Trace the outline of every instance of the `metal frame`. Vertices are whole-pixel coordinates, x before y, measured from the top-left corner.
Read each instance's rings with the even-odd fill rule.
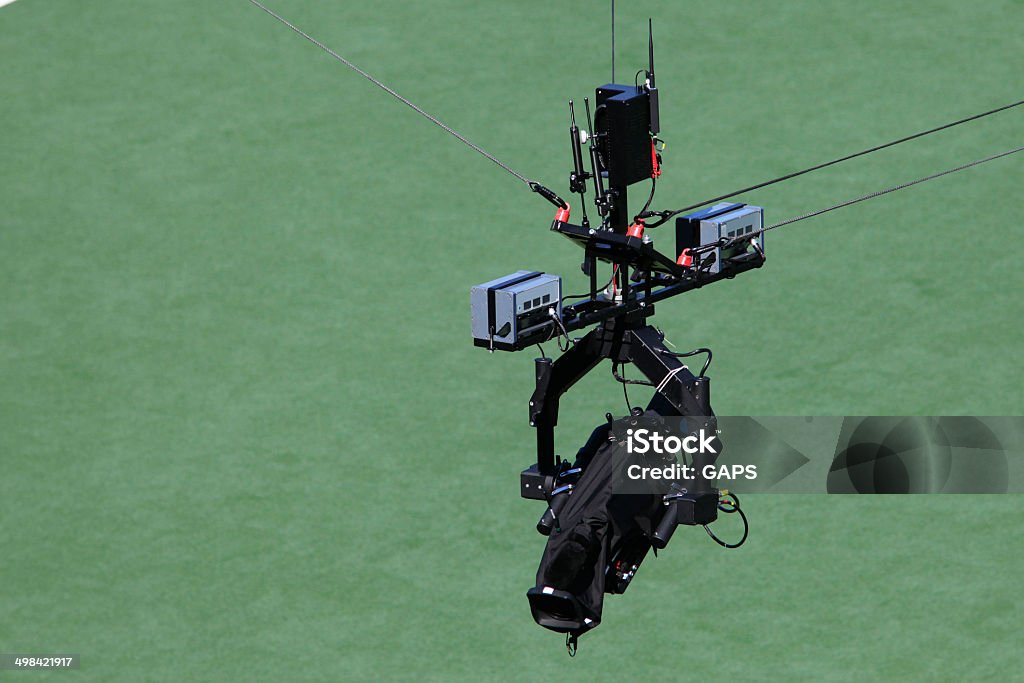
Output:
[[[535,358],[535,390],[529,402],[530,425],[536,429],[537,458],[536,471],[541,477],[555,476],[558,468],[555,458],[554,436],[561,396],[604,359],[619,363],[633,363],[656,389],[654,400],[663,399],[675,414],[690,417],[702,417],[706,420],[695,428],[715,429],[714,414],[710,404],[709,378],[695,376],[663,343],[664,335],[639,316],[619,316],[606,321],[583,337],[557,359]]]

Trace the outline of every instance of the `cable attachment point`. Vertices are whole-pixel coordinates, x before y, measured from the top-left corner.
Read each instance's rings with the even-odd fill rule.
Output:
[[[763,249],[760,245],[756,237],[751,237],[749,241],[750,244],[754,250],[759,256],[762,261],[766,260],[765,259],[765,254]]]
[[[542,196],[558,208],[568,211],[569,205],[552,190],[535,181],[529,181],[529,186],[531,190],[541,195]]]
[[[560,223],[567,223],[569,219],[571,209],[569,205],[567,205],[563,208],[558,208],[554,217],[554,221]]]
[[[626,233],[628,237],[632,237],[640,239],[643,238],[645,225],[643,219],[638,218],[629,226]]]

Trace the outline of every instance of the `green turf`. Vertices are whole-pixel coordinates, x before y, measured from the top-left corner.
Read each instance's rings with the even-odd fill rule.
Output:
[[[20,0],[0,12],[0,652],[80,652],[80,672],[41,674],[40,680],[140,681],[341,680],[653,680],[1011,680],[1019,676],[1024,555],[1013,539],[1024,520],[1019,497],[751,497],[752,540],[740,552],[724,552],[697,530],[681,530],[667,552],[648,560],[628,594],[606,602],[605,622],[569,661],[557,636],[533,625],[525,599],[544,540],[531,529],[541,509],[517,497],[518,473],[533,454],[525,404],[532,387],[531,354],[486,354],[469,343],[467,294],[470,285],[525,266],[564,274],[578,287],[577,248],[547,232],[552,210],[510,178],[243,1]],[[1018,155],[771,234],[767,268],[661,306],[657,321],[679,346],[713,346],[714,405],[721,414],[1022,414],[1020,188],[1024,161]],[[656,204],[668,208],[1021,98],[1023,2],[689,3],[619,2],[619,79],[644,65],[646,17],[655,16],[666,162]],[[608,80],[606,2],[275,2],[281,12],[517,168],[563,191],[569,166],[565,102]],[[1020,112],[1014,111],[745,197],[775,220],[1022,144]],[[563,401],[559,449],[568,453],[605,411],[622,409],[619,386],[599,371]]]

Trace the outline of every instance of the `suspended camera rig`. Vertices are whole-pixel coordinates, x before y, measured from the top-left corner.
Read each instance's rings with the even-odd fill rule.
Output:
[[[650,548],[665,548],[678,524],[709,526],[733,502],[702,477],[682,488],[665,489],[656,496],[619,496],[617,515],[607,511],[611,498],[595,490],[593,508],[566,514],[567,506],[578,486],[609,487],[612,469],[594,466],[595,459],[617,457],[608,448],[611,430],[600,428],[572,462],[556,457],[554,435],[561,395],[604,360],[611,360],[615,378],[624,383],[645,384],[656,389],[646,411],[631,410],[631,416],[682,416],[691,432],[717,433],[706,367],[696,376],[679,358],[711,351],[707,349],[679,355],[665,346],[663,334],[648,323],[658,302],[761,267],[765,262],[762,208],[727,202],[676,219],[674,255],[659,252],[644,225],[661,171],[659,98],[654,69],[653,28],[648,24],[648,65],[642,85],[605,84],[596,89],[594,115],[585,99],[588,131],[579,130],[571,100],[569,138],[574,166],[569,179],[570,191],[581,198],[583,220],[572,224],[568,203],[546,188],[533,188],[558,207],[550,228],[583,248],[582,271],[589,277],[589,292],[578,302],[564,307],[560,277],[522,270],[471,289],[473,343],[489,350],[518,351],[555,338],[566,340],[562,355],[554,360],[544,354],[535,360],[536,387],[529,403],[529,422],[536,431],[536,462],[521,473],[521,496],[548,502],[537,529],[550,537],[535,587],[527,593],[535,621],[544,627],[567,634],[567,645],[574,649],[576,637],[600,624],[603,593],[624,593]],[[636,216],[629,213],[628,187],[649,181],[648,201]],[[592,187],[598,218],[592,226],[586,214],[587,187]],[[625,380],[617,368],[633,364],[647,380]],[[611,265],[612,276],[606,287],[599,287],[598,263]],[[595,518],[604,520],[599,540],[591,532]],[[573,341],[570,332],[597,325],[580,339]],[[590,557],[566,570],[573,553]],[[583,146],[586,142],[590,166],[585,168]],[[713,458],[694,463],[700,471]]]
[[[649,62],[643,83],[602,85],[596,89],[594,115],[585,99],[588,131],[579,130],[570,100],[570,142],[574,166],[569,178],[569,193],[580,196],[582,221],[570,223],[570,206],[552,190],[522,174],[256,0],[248,1],[504,170],[557,207],[551,229],[583,248],[582,270],[590,281],[586,294],[563,296],[560,276],[524,270],[475,286],[471,291],[473,344],[490,350],[519,351],[538,345],[543,354],[535,360],[535,390],[529,401],[529,423],[536,431],[536,462],[521,473],[521,496],[549,504],[536,528],[549,537],[535,587],[527,593],[535,621],[548,629],[566,633],[570,654],[575,652],[576,637],[599,624],[602,594],[624,592],[650,548],[665,548],[677,525],[702,525],[715,542],[732,549],[746,540],[746,518],[734,493],[718,490],[699,477],[685,489],[674,485],[656,496],[624,496],[627,505],[604,498],[608,531],[587,541],[565,527],[566,520],[592,519],[582,500],[603,486],[607,457],[615,442],[610,412],[571,462],[556,457],[554,437],[560,397],[603,360],[611,360],[613,376],[625,386],[642,383],[655,389],[646,411],[631,407],[626,421],[655,416],[681,416],[692,431],[715,431],[715,416],[710,404],[709,348],[678,354],[665,347],[663,334],[648,323],[658,302],[761,267],[765,263],[764,236],[769,231],[1023,151],[1024,145],[766,226],[762,208],[724,200],[1022,105],[1024,99],[673,210],[650,209],[661,168],[659,97],[654,70],[653,32],[649,23]],[[739,513],[744,523],[744,535],[737,543],[724,543],[708,528],[720,512]],[[665,224],[676,217],[674,250],[668,255],[656,250],[649,231]],[[630,216],[628,187],[647,180],[652,184],[644,208]],[[702,368],[696,375],[679,359],[707,355]],[[556,339],[563,354],[551,360],[539,344]],[[647,380],[626,379],[617,370],[632,363]],[[588,187],[592,187],[597,216],[592,226],[586,212]],[[610,264],[613,274],[606,285],[599,285],[598,263]],[[580,555],[573,549],[586,541],[600,547],[600,552]],[[614,4],[612,0],[612,73],[614,82]],[[583,337],[574,340],[570,333],[593,326]],[[623,524],[623,509],[628,518],[642,523]],[[590,164],[584,164],[584,144]]]

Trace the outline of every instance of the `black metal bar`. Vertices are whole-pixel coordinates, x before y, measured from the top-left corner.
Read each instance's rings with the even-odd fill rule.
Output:
[[[554,428],[557,423],[559,400],[561,396],[605,357],[603,353],[608,330],[602,327],[593,330],[556,360],[546,359],[536,359],[536,388],[530,400],[529,410],[530,424],[537,429],[537,462],[539,471],[543,476],[555,473]]]
[[[628,211],[628,205],[627,190],[626,186],[609,187],[608,194],[610,195],[609,214],[609,227],[615,232],[619,234],[625,234],[630,222],[630,217]]]
[[[590,294],[591,300],[596,299],[598,282],[597,275],[597,259],[592,255],[588,254],[585,259],[589,271],[590,283]]]
[[[661,333],[652,327],[647,326],[631,332],[631,341],[629,359],[643,375],[649,379],[663,396],[684,416],[701,416],[703,407],[693,396],[695,377],[677,358],[661,352],[668,350],[663,343]]]
[[[730,261],[728,267],[723,267],[722,272],[715,274],[704,274],[698,277],[669,284],[653,291],[648,295],[645,291],[650,283],[658,281],[649,279],[637,285],[634,289],[638,293],[634,299],[618,304],[610,304],[598,310],[588,310],[596,302],[592,299],[566,307],[563,312],[563,316],[566,320],[565,324],[567,331],[574,331],[622,315],[643,311],[645,316],[653,315],[653,304],[672,297],[724,279],[730,279],[741,273],[760,267],[764,261],[752,254],[744,260]]]
[[[663,334],[652,327],[646,326],[632,332],[629,348],[629,358],[641,373],[657,385],[656,390],[684,416],[696,420],[687,427],[694,432],[701,429],[710,434],[717,434],[717,421],[710,404],[709,386],[710,380],[706,377],[696,377],[675,357],[669,353],[663,342]],[[712,485],[702,474],[704,467],[715,462],[722,449],[722,444],[716,435],[714,439],[716,453],[695,453],[692,459],[697,475],[692,485],[688,486],[692,494],[711,493]]]

